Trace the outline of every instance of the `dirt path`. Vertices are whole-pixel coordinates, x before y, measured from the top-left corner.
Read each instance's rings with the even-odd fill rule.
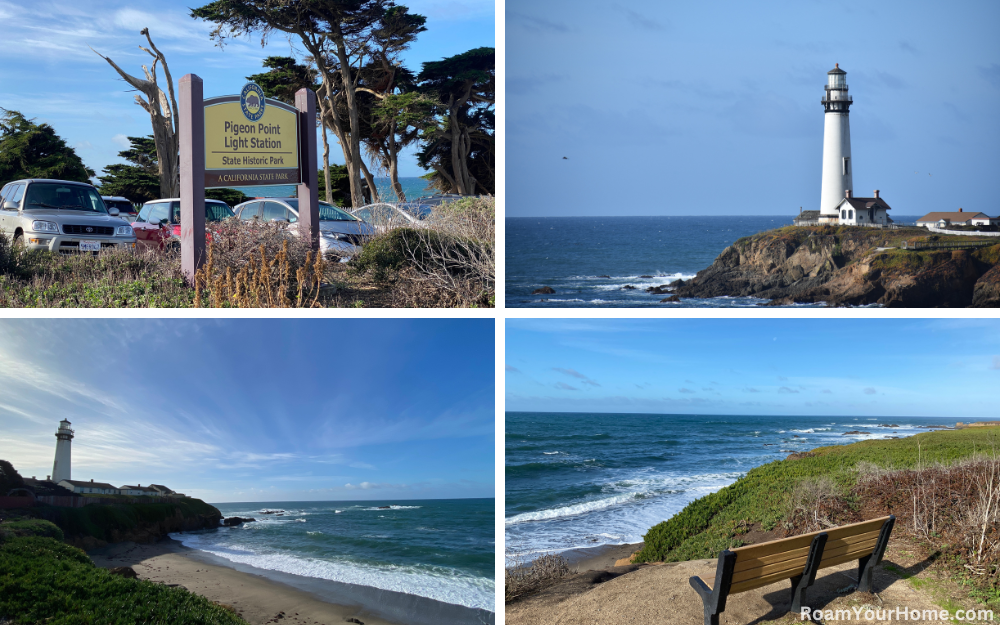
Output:
[[[508,625],[550,624],[567,625],[603,625],[622,623],[676,625],[697,625],[703,622],[703,607],[699,597],[689,584],[688,579],[696,574],[711,584],[714,578],[717,560],[698,560],[688,562],[610,568],[573,575],[559,584],[530,597],[506,606],[505,621]],[[924,619],[924,611],[938,613],[942,608],[929,593],[916,590],[911,580],[903,579],[899,575],[921,577],[927,567],[925,562],[914,562],[901,553],[897,559],[890,549],[875,577],[875,594],[859,593],[849,588],[856,582],[857,564],[853,562],[820,571],[815,584],[807,592],[808,603],[813,610],[823,609],[824,617],[814,622],[835,623],[846,619],[826,618],[825,611],[850,610],[850,623],[872,623],[897,622],[895,611],[891,619],[865,619],[865,610],[897,610],[901,620],[903,610],[918,610],[921,614],[918,623],[947,623],[952,621],[936,618]],[[783,581],[766,587],[731,596],[720,619],[720,625],[752,625],[760,623],[801,624],[800,614],[789,614],[791,595],[789,581]],[[968,601],[968,605],[945,604],[952,610],[981,607]]]

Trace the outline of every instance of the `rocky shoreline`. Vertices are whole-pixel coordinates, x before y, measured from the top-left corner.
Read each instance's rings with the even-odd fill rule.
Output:
[[[1000,307],[1000,244],[972,249],[903,249],[903,244],[940,246],[954,243],[950,239],[928,233],[925,229],[912,227],[893,230],[833,226],[801,227],[789,226],[740,239],[723,251],[710,266],[688,281],[670,284],[674,294],[682,298],[708,298],[724,296],[747,296],[771,300],[767,305],[789,305],[797,303],[825,303],[830,306],[942,307]]]

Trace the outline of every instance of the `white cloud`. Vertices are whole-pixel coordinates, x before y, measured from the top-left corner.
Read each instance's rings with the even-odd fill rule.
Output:
[[[127,149],[131,147],[131,144],[126,135],[122,134],[117,134],[112,137],[112,142],[122,147]]]

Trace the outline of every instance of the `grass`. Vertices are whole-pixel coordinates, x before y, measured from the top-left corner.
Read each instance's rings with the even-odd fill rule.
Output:
[[[677,561],[716,557],[722,549],[743,545],[740,528],[757,523],[764,531],[771,531],[787,519],[792,492],[803,481],[827,478],[843,493],[857,484],[859,478],[858,465],[862,462],[897,469],[914,468],[918,462],[950,464],[1000,445],[1000,432],[992,428],[976,428],[963,430],[931,432],[896,440],[869,440],[848,445],[819,448],[798,459],[772,462],[753,469],[733,484],[693,502],[673,517],[651,528],[644,537],[645,543],[634,562]]]
[[[4,540],[0,548],[0,622],[27,623],[45,623],[49,625],[81,625],[85,624],[130,625],[137,623],[172,625],[241,625],[246,622],[234,613],[184,589],[168,587],[148,581],[120,577],[95,566],[84,552],[50,537],[17,536]]]

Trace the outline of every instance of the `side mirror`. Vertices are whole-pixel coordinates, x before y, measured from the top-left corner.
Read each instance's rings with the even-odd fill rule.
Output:
[[[113,207],[109,209],[108,210],[108,214],[113,217],[117,217],[120,213],[119,209]]]
[[[18,204],[17,202],[9,201],[5,201],[3,204],[3,210],[18,210]]]

